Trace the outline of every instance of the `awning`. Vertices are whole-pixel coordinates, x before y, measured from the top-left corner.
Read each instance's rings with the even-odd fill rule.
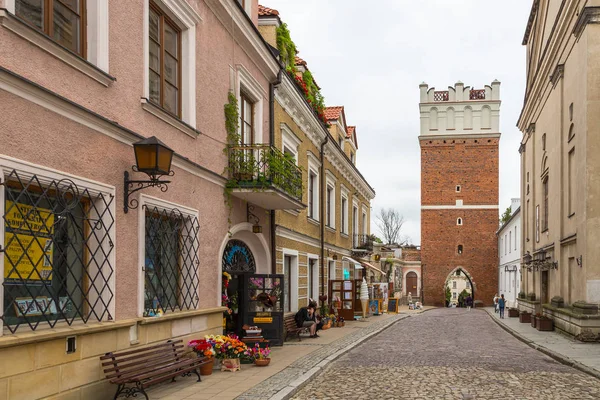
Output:
[[[366,267],[378,272],[382,274],[386,274],[383,271],[376,267],[366,262],[362,262],[361,264]]]
[[[342,259],[343,260],[350,262],[352,264],[354,264],[355,269],[363,269],[363,267],[360,262],[353,259],[349,257],[345,256],[343,256]]]

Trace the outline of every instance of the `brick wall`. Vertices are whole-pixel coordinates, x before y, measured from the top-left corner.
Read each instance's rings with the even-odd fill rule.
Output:
[[[498,256],[497,241],[495,233],[498,228],[498,209],[481,209],[454,208],[450,209],[421,210],[421,259],[423,267],[423,278],[425,305],[444,305],[444,287],[449,274],[460,266],[473,281],[475,300],[481,300],[487,305],[491,305],[493,297],[497,290],[497,274]],[[421,140],[422,158],[422,205],[455,205],[457,200],[463,200],[463,205],[498,205],[498,139]],[[461,185],[461,191],[456,193],[456,185]],[[462,218],[462,225],[457,225],[457,218]],[[458,251],[458,245],[462,245],[462,255]]]
[[[403,247],[402,250],[402,259],[406,261],[421,261],[421,250],[420,250],[415,247]]]

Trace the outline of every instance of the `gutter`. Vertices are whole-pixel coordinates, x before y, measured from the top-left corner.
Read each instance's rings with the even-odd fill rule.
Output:
[[[324,224],[325,220],[324,216],[325,212],[324,201],[324,185],[326,184],[324,162],[324,146],[328,143],[330,134],[327,134],[324,141],[321,143],[320,150],[320,155],[321,169],[320,174],[321,178],[320,191],[320,244],[321,272],[321,295],[325,295],[324,268],[324,234],[325,226]]]

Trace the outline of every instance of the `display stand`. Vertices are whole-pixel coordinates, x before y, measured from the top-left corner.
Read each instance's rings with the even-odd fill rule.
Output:
[[[329,293],[332,300],[332,306],[337,309],[338,316],[343,318],[348,321],[353,320],[354,318],[356,298],[356,286],[354,280],[331,280],[329,283]]]

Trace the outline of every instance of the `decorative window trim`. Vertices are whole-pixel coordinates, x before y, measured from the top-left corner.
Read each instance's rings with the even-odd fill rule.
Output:
[[[315,181],[313,190],[313,215],[308,215],[309,220],[311,219],[314,221],[319,222],[320,211],[319,196],[320,181],[319,166],[315,164],[314,159],[313,161],[310,156],[308,159],[307,182],[307,191],[306,189],[307,197],[307,201],[310,193],[310,187],[309,189],[310,181],[310,176],[311,172],[315,177]],[[309,211],[307,208],[307,215]]]
[[[463,221],[462,217],[458,217],[460,218],[457,218],[457,224],[458,226],[462,226],[463,225]]]
[[[160,209],[167,210],[177,209],[185,216],[189,216],[199,219],[199,211],[179,204],[164,200],[144,194],[140,194],[138,212],[138,265],[145,266],[146,250],[145,211],[146,207],[156,207]],[[145,272],[143,268],[139,268],[138,275],[138,308],[137,306],[138,317],[142,317],[144,312],[145,277]],[[199,236],[195,240],[199,241]],[[190,311],[186,309],[184,312]],[[196,267],[199,269],[199,265]],[[198,292],[196,295],[199,296]]]
[[[4,183],[5,179],[5,173],[15,170],[21,177],[30,178],[35,175],[42,185],[63,179],[68,179],[74,182],[78,187],[87,189],[90,194],[96,195],[101,194],[107,196],[115,197],[116,193],[116,187],[96,181],[25,161],[4,155],[0,155],[0,182]],[[0,316],[3,315],[4,289],[3,285],[4,281],[4,272],[0,276]],[[116,293],[115,281],[116,273],[113,273],[112,277],[107,280],[108,286],[113,293]],[[114,297],[107,308],[110,315],[116,316],[116,302]],[[116,240],[116,225],[114,222],[108,232],[113,244]],[[116,251],[112,251],[108,257],[110,265],[116,266]],[[0,203],[4,210],[5,198],[4,188],[0,187]],[[112,216],[116,215],[116,201],[112,201],[110,205],[109,211]],[[3,225],[0,231],[0,244],[4,245],[5,241],[5,230]],[[0,270],[5,272],[5,257],[0,255]],[[0,338],[3,334],[3,320],[0,319]],[[4,216],[4,211],[0,215]]]
[[[362,206],[361,221],[360,221],[363,226],[362,233],[362,234],[367,235],[368,235],[369,229],[368,230],[369,217],[368,208],[363,204]]]
[[[196,127],[196,25],[202,21],[200,15],[184,0],[152,0],[153,4],[160,8],[181,30],[181,120],[192,127]],[[144,62],[143,83],[143,99],[150,99],[149,76],[149,20],[150,0],[144,0],[143,21],[143,58]],[[143,109],[148,111],[148,107]]]
[[[285,256],[290,256],[292,260],[290,267],[290,285],[291,291],[288,296],[290,303],[290,311],[292,312],[299,309],[298,303],[299,289],[298,285],[299,281],[299,252],[296,250],[285,248],[282,250],[283,256],[283,263],[285,263]],[[283,270],[285,272],[284,264],[282,264]]]
[[[319,264],[319,256],[316,254],[307,253],[307,288],[306,286],[307,291],[307,298],[310,298],[310,290],[312,286],[313,295],[316,294],[315,298],[312,300],[318,300],[319,292],[320,271]],[[314,266],[316,266],[316,274],[312,274],[311,267],[311,260],[315,260]],[[308,278],[312,278],[309,280]]]
[[[109,38],[108,7],[108,1],[100,0],[88,0],[86,17],[88,21],[87,32],[87,59],[55,42],[52,38],[37,30],[14,15],[15,9],[14,0],[9,0],[5,9],[0,9],[0,24],[4,27],[68,65],[106,87],[117,79],[109,74],[109,53],[108,44]]]
[[[244,66],[238,63],[236,66],[237,73],[236,80],[238,107],[241,107],[241,97],[242,91],[253,103],[253,115],[254,143],[264,143],[263,128],[263,119],[264,100],[267,94],[266,90],[260,84]]]
[[[347,237],[348,233],[349,225],[349,205],[348,190],[342,185],[341,189],[340,206],[343,224],[341,224],[340,228],[341,234]],[[346,207],[343,206],[342,199],[346,199]]]
[[[282,135],[282,145],[281,149],[282,153],[285,153],[285,149],[286,147],[295,154],[294,156],[297,166],[299,162],[298,157],[298,148],[303,141],[297,137],[287,124],[281,122],[280,127]]]
[[[326,210],[327,214],[326,222],[328,219],[330,223],[326,225],[326,226],[335,230],[336,224],[336,203],[337,205],[336,198],[336,181],[332,179],[328,172],[326,175],[326,196],[327,194],[327,188],[331,188],[331,198],[329,202],[329,208]],[[327,203],[325,206],[327,207]]]
[[[165,111],[160,107],[145,98],[141,99],[142,108],[158,118],[191,137],[195,139],[202,133],[193,127],[194,126],[189,125],[182,120]]]

